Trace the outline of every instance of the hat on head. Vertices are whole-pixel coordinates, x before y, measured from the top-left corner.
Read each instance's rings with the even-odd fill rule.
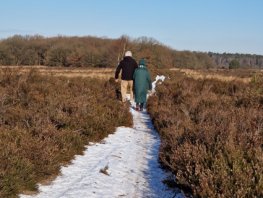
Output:
[[[132,52],[130,51],[126,51],[125,53],[125,57],[126,56],[132,57]]]
[[[146,61],[144,59],[140,59],[139,61],[139,65],[143,65],[146,66]]]

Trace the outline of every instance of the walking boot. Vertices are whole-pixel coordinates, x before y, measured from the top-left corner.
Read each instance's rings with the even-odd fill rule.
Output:
[[[135,110],[138,111],[140,110],[140,107],[138,103],[137,102]]]
[[[143,111],[143,108],[144,104],[142,102],[140,105],[140,111]]]

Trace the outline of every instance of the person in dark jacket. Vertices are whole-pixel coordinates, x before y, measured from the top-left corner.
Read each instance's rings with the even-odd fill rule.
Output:
[[[122,70],[121,79],[121,88],[122,102],[125,102],[126,100],[126,94],[129,87],[130,95],[130,101],[133,101],[133,75],[135,70],[138,66],[136,61],[132,58],[132,54],[131,51],[126,51],[123,59],[119,64],[116,70],[115,75],[115,81],[118,82],[118,77],[121,70]]]
[[[146,64],[144,59],[142,59],[139,61],[139,65],[138,67],[135,71],[133,76],[134,82],[135,95],[136,109],[142,111],[144,106],[146,102],[147,91],[152,89],[152,85],[150,75],[148,69],[146,68]]]

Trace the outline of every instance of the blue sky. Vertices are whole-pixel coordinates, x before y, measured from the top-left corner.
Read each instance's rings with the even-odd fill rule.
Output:
[[[179,50],[201,51],[205,52],[209,51],[216,52],[263,54],[263,0],[153,0],[5,0],[0,1],[0,39],[6,38],[15,34],[28,35],[39,34],[45,36],[67,35],[68,36],[84,36],[88,35],[100,37],[118,38],[122,35],[127,35],[134,39],[143,36],[151,37],[168,46],[174,49]]]

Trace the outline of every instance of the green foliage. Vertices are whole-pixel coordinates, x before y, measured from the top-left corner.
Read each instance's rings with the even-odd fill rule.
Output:
[[[259,55],[251,54],[235,54],[225,53],[221,54],[209,52],[208,54],[216,65],[221,68],[229,68],[229,63],[233,60],[237,60],[242,68],[262,68],[263,66],[263,56]]]
[[[235,59],[233,60],[229,63],[229,69],[236,69],[240,67],[240,64],[238,60]]]

